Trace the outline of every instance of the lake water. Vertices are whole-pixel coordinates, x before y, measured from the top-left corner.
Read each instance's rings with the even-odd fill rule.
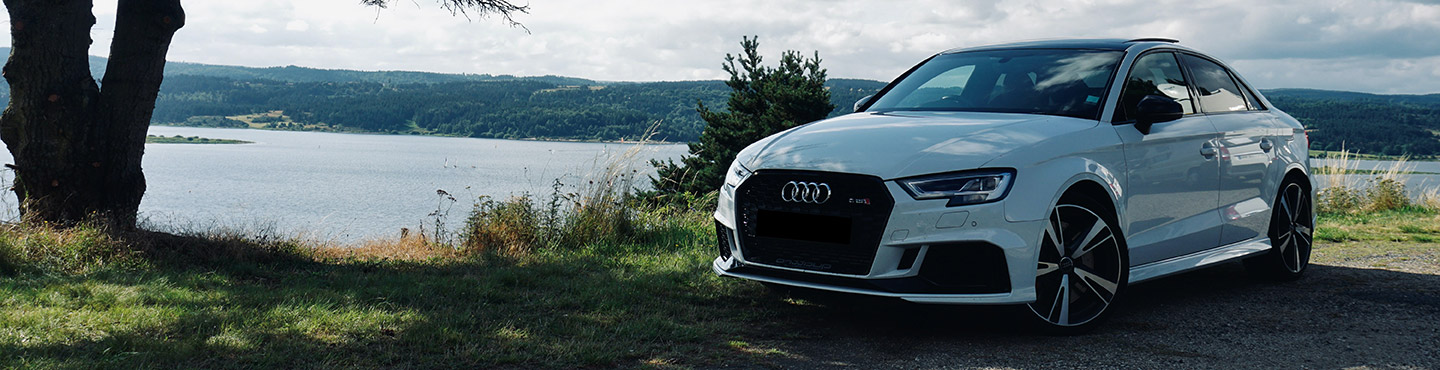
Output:
[[[1401,165],[1403,171],[1418,172],[1414,174],[1399,175],[1399,178],[1405,182],[1407,191],[1413,197],[1433,192],[1440,191],[1440,162],[1434,161],[1408,161]],[[1344,176],[1316,176],[1316,181],[1321,188],[1340,182],[1344,182],[1351,186],[1363,186],[1367,180],[1372,179],[1376,175],[1346,175]],[[1347,165],[1351,169],[1384,171],[1390,169],[1397,162],[1389,161],[1361,160],[1350,160]],[[1311,159],[1311,167],[1320,167],[1330,165],[1335,162],[1323,159]]]
[[[155,126],[149,133],[167,136],[177,135],[246,140],[254,144],[147,144],[144,165],[149,187],[140,209],[142,218],[151,227],[162,229],[201,230],[224,228],[247,230],[273,230],[282,235],[343,242],[398,236],[400,228],[432,228],[437,209],[451,227],[461,226],[478,196],[504,197],[522,193],[548,195],[556,178],[569,185],[586,182],[613,158],[637,146],[626,144],[543,142],[419,136],[373,135]],[[686,152],[685,145],[646,145],[630,163],[642,178],[654,171],[646,162],[650,159],[677,158]],[[1403,175],[1412,195],[1440,188],[1440,175]],[[0,219],[15,220],[17,213],[14,195],[6,190],[0,198]],[[1409,171],[1440,173],[1440,162],[1409,162]],[[1350,161],[1352,169],[1387,169],[1392,161]],[[1363,183],[1367,175],[1344,176],[1344,181]],[[1341,179],[1322,176],[1316,180],[1323,186]],[[437,195],[441,189],[458,199],[453,203]],[[8,151],[0,151],[0,162],[12,163]],[[9,182],[14,174],[0,171],[0,181]],[[1329,162],[1316,158],[1311,165],[1322,166]]]
[[[483,195],[501,197],[524,193],[548,195],[555,179],[567,184],[579,184],[602,171],[609,161],[638,146],[629,144],[546,142],[417,136],[347,134],[153,126],[149,134],[168,136],[176,135],[245,140],[254,144],[147,144],[143,165],[149,187],[140,207],[141,219],[152,227],[200,230],[223,228],[246,230],[273,230],[282,235],[343,242],[398,236],[401,227],[416,230],[423,224],[430,230],[436,218],[429,215],[439,210],[452,228],[462,225],[476,199]],[[640,173],[638,184],[649,185],[644,176],[654,172],[647,160],[677,158],[686,152],[685,145],[644,145],[628,164]],[[15,220],[17,212],[14,194],[6,191],[1,217]],[[453,203],[436,194],[441,189],[458,199]],[[7,150],[0,154],[0,161],[13,162]],[[3,180],[14,179],[7,171]]]

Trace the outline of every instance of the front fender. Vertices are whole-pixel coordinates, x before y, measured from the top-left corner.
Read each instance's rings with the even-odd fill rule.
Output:
[[[1046,141],[1026,150],[1017,150],[988,163],[985,167],[1005,167],[1025,169],[1017,173],[1012,190],[1004,202],[1006,220],[1013,222],[1044,220],[1066,189],[1083,181],[1093,181],[1106,189],[1112,204],[1119,204],[1124,195],[1124,179],[1118,175],[1125,173],[1125,162],[1119,139],[1111,125],[1099,125],[1094,128]],[[1071,153],[1062,157],[1059,153]],[[1123,221],[1123,213],[1117,217]]]

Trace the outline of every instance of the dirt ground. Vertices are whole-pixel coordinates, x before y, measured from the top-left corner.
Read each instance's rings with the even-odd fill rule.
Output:
[[[776,337],[748,342],[747,351],[761,355],[716,364],[718,368],[997,369],[1128,369],[1197,368],[1324,369],[1359,368],[1440,369],[1440,262],[1431,253],[1421,256],[1383,256],[1312,264],[1305,277],[1295,282],[1275,283],[1250,278],[1238,262],[1134,285],[1104,327],[1083,336],[1057,337],[1017,328],[1013,317],[998,309],[914,305],[899,302],[846,299],[803,310],[810,314],[778,325]]]

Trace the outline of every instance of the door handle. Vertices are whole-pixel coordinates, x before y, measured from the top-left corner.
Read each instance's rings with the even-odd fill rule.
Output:
[[[1267,139],[1262,139],[1259,145],[1263,152],[1270,152],[1273,148],[1274,145],[1271,140]]]
[[[1200,150],[1200,154],[1207,159],[1212,159],[1216,156],[1217,152],[1216,148],[1212,144],[1208,142],[1202,146]]]

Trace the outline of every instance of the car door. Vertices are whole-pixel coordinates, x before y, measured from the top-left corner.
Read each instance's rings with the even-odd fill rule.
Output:
[[[1275,137],[1277,124],[1267,112],[1258,109],[1259,103],[1249,91],[1241,86],[1227,69],[1214,61],[1193,54],[1181,54],[1181,59],[1193,82],[1199,107],[1220,133],[1218,163],[1220,168],[1219,207],[1225,225],[1222,229],[1220,243],[1224,245],[1249,240],[1267,232],[1270,205],[1264,197],[1265,179],[1274,158],[1274,149],[1278,144]]]
[[[1127,164],[1126,175],[1127,179],[1124,221],[1132,267],[1215,247],[1218,243],[1223,222],[1217,210],[1218,200],[1218,132],[1207,117],[1197,113],[1187,80],[1174,53],[1158,52],[1140,56],[1132,64],[1112,119],[1122,141]],[[1146,134],[1136,128],[1131,118],[1140,99],[1148,95],[1164,95],[1182,104],[1185,115],[1174,121],[1155,123]]]

